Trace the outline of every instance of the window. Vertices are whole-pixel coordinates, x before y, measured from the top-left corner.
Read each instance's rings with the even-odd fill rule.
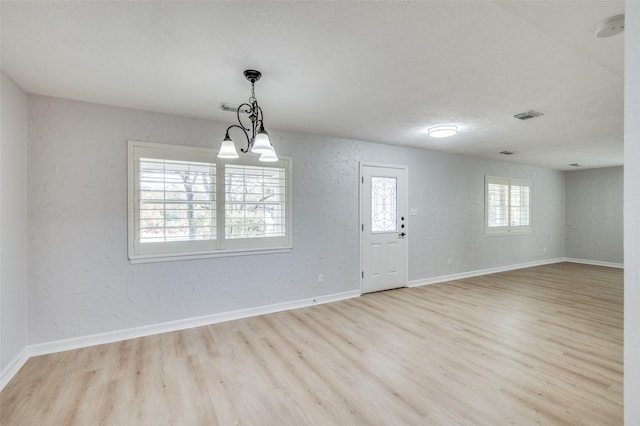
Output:
[[[397,222],[396,218],[397,206],[397,198],[396,194],[397,190],[397,178],[393,177],[379,177],[373,176],[371,179],[371,232],[393,232],[397,230]]]
[[[215,163],[188,161],[178,161],[140,157],[139,162],[138,185],[139,203],[139,239],[141,243],[200,240],[216,240],[215,177]]]
[[[246,247],[249,240],[251,248],[261,248],[276,245],[288,245],[288,230],[287,221],[290,216],[288,211],[287,168],[282,166],[265,166],[256,159],[252,165],[224,163],[224,236],[227,248],[239,248]]]
[[[485,176],[485,231],[486,235],[517,233],[525,233],[531,231],[531,181],[523,179],[515,179],[500,177]]]
[[[290,159],[266,164],[249,157],[232,160],[220,160],[212,149],[129,141],[129,257],[132,262],[139,262],[208,257],[224,255],[287,250],[291,248]]]

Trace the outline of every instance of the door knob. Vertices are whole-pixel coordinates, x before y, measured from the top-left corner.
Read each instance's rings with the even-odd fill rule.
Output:
[[[404,237],[407,235],[405,234],[407,233],[403,232],[399,234],[399,237]]]

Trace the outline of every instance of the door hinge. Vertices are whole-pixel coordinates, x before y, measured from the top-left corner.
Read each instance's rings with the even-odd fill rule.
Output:
[[[363,185],[364,183],[364,177],[361,177],[361,181]]]
[[[364,278],[364,271],[362,271],[362,278]]]
[[[364,224],[362,224],[362,231],[364,231]]]

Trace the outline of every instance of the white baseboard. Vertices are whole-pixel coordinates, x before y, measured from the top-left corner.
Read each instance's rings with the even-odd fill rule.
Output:
[[[251,317],[266,314],[295,309],[352,298],[362,295],[359,289],[350,291],[274,304],[190,318],[121,330],[78,337],[36,344],[28,346],[28,356],[35,356],[115,342],[169,332]]]
[[[407,287],[415,287],[462,279],[485,275],[502,272],[550,264],[557,263],[565,261],[565,258],[557,258],[553,259],[548,259],[511,265],[502,266],[454,274],[438,276],[425,279],[415,280],[409,282]]]
[[[503,272],[525,268],[557,263],[566,262],[608,267],[617,268],[624,268],[624,264],[620,263],[608,262],[584,259],[571,258],[563,257],[564,258],[547,259],[539,261],[530,262],[491,268],[435,277],[411,281],[408,283],[408,287],[415,287],[462,279],[496,273]]]
[[[2,390],[24,365],[29,359],[28,349],[25,347],[0,373],[0,391]]]
[[[573,258],[564,258],[564,261],[574,263],[584,264],[598,266],[610,267],[615,268],[619,268],[623,269],[625,264],[621,263],[609,262],[593,260]]]
[[[338,301],[358,297],[362,294],[358,289],[349,291],[311,298],[297,300],[197,317],[102,333],[36,344],[29,345],[8,364],[0,373],[0,391],[10,381],[31,356],[36,356],[76,349],[174,331],[278,312]],[[490,274],[525,268],[563,262],[569,262],[611,267],[622,268],[624,264],[569,258],[557,258],[491,268],[410,281],[407,287],[414,287]]]

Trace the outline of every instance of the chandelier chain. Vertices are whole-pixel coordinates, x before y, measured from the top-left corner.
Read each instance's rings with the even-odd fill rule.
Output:
[[[251,96],[249,100],[251,105],[252,104],[255,103],[257,100],[255,96],[255,83],[253,82],[251,82]]]

